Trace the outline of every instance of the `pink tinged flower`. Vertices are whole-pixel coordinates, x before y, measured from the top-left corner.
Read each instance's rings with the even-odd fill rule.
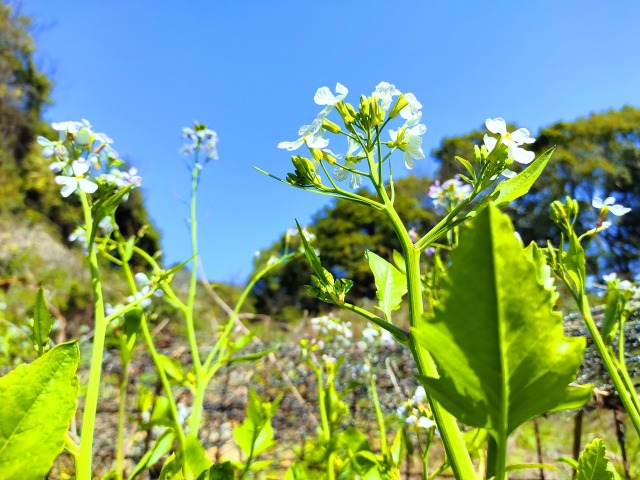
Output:
[[[57,184],[65,186],[60,190],[63,197],[68,197],[78,189],[86,193],[92,194],[98,189],[98,185],[84,178],[84,175],[89,171],[89,165],[85,162],[77,160],[72,163],[71,170],[72,176],[65,176],[63,175],[57,176],[55,180]]]
[[[612,197],[607,197],[604,201],[599,197],[594,197],[592,203],[592,207],[598,209],[605,209],[613,214],[617,216],[621,216],[631,211],[631,209],[618,204],[614,204],[616,198]]]
[[[501,135],[502,141],[509,149],[509,154],[514,161],[523,164],[531,163],[536,155],[519,147],[524,144],[530,144],[534,142],[535,138],[531,137],[530,132],[525,128],[521,128],[513,132],[507,132],[505,119],[499,118],[486,120],[485,124],[488,130],[492,133]],[[495,147],[497,143],[496,139],[485,134],[484,139],[484,144],[488,151],[492,151]]]

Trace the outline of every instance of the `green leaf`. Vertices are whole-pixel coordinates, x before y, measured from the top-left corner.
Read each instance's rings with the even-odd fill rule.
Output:
[[[369,440],[367,436],[354,427],[350,427],[345,430],[339,434],[339,440],[350,452],[354,453],[358,452],[362,450],[370,450]]]
[[[580,456],[576,473],[575,480],[614,480],[614,475],[609,460],[606,456],[606,450],[604,442],[601,438],[597,438],[587,445]]]
[[[443,282],[442,301],[435,307],[433,316],[412,329],[419,346],[428,349],[437,364],[440,378],[422,378],[424,386],[445,408],[467,425],[487,429],[498,443],[503,442],[511,432],[526,420],[553,409],[567,399],[567,386],[575,377],[585,346],[585,338],[564,337],[561,313],[554,310],[554,293],[538,283],[536,266],[528,260],[515,236],[510,220],[493,205],[489,205],[461,234],[459,245],[452,253],[452,264]]]
[[[133,480],[137,475],[149,468],[159,461],[161,457],[165,455],[170,450],[174,440],[174,436],[173,429],[167,428],[156,440],[152,448],[145,453],[136,466],[128,478],[129,480]]]
[[[0,378],[0,470],[2,478],[41,479],[47,475],[55,459],[63,449],[63,442],[76,407],[76,399],[78,391],[78,381],[76,374],[79,361],[79,349],[76,341],[58,345],[30,364],[24,364]]]
[[[391,312],[400,308],[402,298],[407,292],[407,282],[405,274],[384,259],[372,252],[367,250],[365,254],[374,277],[379,308],[384,314],[387,321],[391,322]]]
[[[248,361],[253,361],[258,360],[267,355],[276,351],[280,348],[280,344],[276,344],[268,349],[249,354],[233,357],[228,360],[228,363],[236,363]]]
[[[43,355],[45,349],[49,343],[49,334],[53,326],[53,320],[46,303],[44,296],[44,289],[41,285],[36,296],[36,303],[34,311],[33,324],[33,333],[31,337],[37,347],[39,356]]]
[[[566,410],[571,410],[580,408],[586,404],[593,396],[593,385],[590,384],[586,385],[570,385],[565,392],[565,396],[557,406],[550,410],[552,412]]]
[[[165,372],[167,376],[181,383],[185,378],[182,368],[181,364],[178,359],[173,359],[166,356],[166,355],[161,354],[157,356],[159,365]]]
[[[113,216],[117,208],[133,187],[132,184],[124,187],[115,193],[105,198],[102,198],[95,203],[93,207],[93,224],[91,230],[91,235],[89,239],[88,245],[92,245],[99,227],[100,222],[107,216]]]
[[[187,436],[184,457],[184,470],[193,474],[196,478],[201,475],[201,473],[207,470],[212,466],[212,462],[207,458],[205,450],[197,437],[192,434]]]
[[[209,480],[234,480],[235,477],[233,465],[228,461],[226,461],[221,463],[215,464],[210,468],[209,473]]]
[[[392,444],[390,450],[391,458],[394,466],[399,467],[404,459],[406,454],[406,433],[404,429],[400,428],[397,432],[395,436]]]
[[[159,477],[159,480],[185,480],[185,477],[182,471],[182,468],[179,462],[177,461],[175,453],[172,453],[167,459],[164,464]]]
[[[555,146],[538,157],[526,168],[514,177],[503,181],[499,183],[492,194],[490,195],[491,199],[498,208],[508,204],[526,194],[537,179],[541,174],[549,161],[554,151]]]
[[[139,307],[135,307],[124,314],[123,331],[127,337],[131,337],[139,332],[141,325],[143,310]]]

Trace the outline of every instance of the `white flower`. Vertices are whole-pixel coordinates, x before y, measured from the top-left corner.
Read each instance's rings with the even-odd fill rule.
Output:
[[[85,162],[77,160],[72,163],[71,170],[72,176],[65,176],[63,175],[57,176],[55,180],[57,184],[64,185],[61,191],[62,197],[67,197],[69,196],[78,189],[86,193],[93,194],[99,186],[83,177],[89,171],[89,165]]]
[[[608,283],[613,282],[615,282],[617,279],[617,274],[614,272],[610,273],[603,276],[604,281]]]
[[[631,209],[618,204],[614,204],[616,198],[612,197],[607,197],[603,202],[601,198],[597,196],[593,198],[592,207],[598,209],[605,209],[613,214],[617,216],[621,216],[631,211]]]
[[[416,403],[424,403],[426,399],[426,393],[424,387],[420,386],[419,385],[416,390],[413,397],[412,396],[412,401]]]
[[[406,99],[410,104],[404,108],[400,111],[400,115],[403,119],[407,120],[407,123],[412,122],[419,115],[421,119],[421,113],[422,105],[417,99],[413,93],[408,93],[404,95]],[[419,118],[417,122],[414,123],[419,123]]]
[[[386,112],[390,107],[393,100],[393,96],[401,95],[401,93],[394,85],[386,82],[380,82],[376,87],[374,91],[371,96],[379,99],[381,103],[381,108]]]
[[[311,125],[305,125],[301,127],[298,132],[299,138],[294,141],[283,141],[278,144],[278,148],[285,149],[289,151],[298,150],[305,142],[309,148],[315,148],[322,149],[327,147],[329,143],[329,140],[324,138],[325,131],[322,127],[322,118],[318,117],[313,121]]]
[[[322,119],[328,115],[335,106],[335,104],[343,100],[348,93],[348,89],[343,85],[337,82],[336,87],[336,95],[334,95],[328,87],[324,86],[319,88],[314,96],[315,103],[319,105],[325,105],[325,108],[320,113],[318,117]]]
[[[419,428],[428,429],[432,428],[436,426],[435,422],[428,418],[429,417],[421,416],[418,421],[417,424]]]
[[[521,128],[511,133],[507,131],[505,119],[499,118],[485,120],[485,124],[487,128],[491,133],[502,135],[502,141],[509,149],[509,154],[514,161],[523,164],[531,163],[535,157],[535,154],[520,148],[521,145],[533,143],[536,139],[531,137],[529,131],[525,128]],[[488,151],[492,151],[495,147],[497,143],[496,139],[485,134],[484,139],[484,143]]]
[[[410,415],[405,419],[405,423],[409,425],[412,425],[418,421],[416,420],[418,420],[416,415]]]
[[[304,125],[299,129],[298,134],[300,138],[294,141],[283,141],[278,144],[278,148],[285,149],[291,151],[296,150],[305,143],[310,148],[324,149],[328,146],[329,140],[324,138],[324,130],[322,126],[324,118],[332,111],[336,104],[344,99],[348,93],[348,89],[338,82],[336,85],[336,95],[333,94],[329,88],[325,86],[318,89],[314,97],[315,104],[326,106],[317,116],[315,120],[309,125]]]
[[[404,161],[407,169],[412,169],[415,165],[414,159],[424,159],[425,157],[424,153],[421,147],[422,143],[422,135],[426,132],[427,128],[423,123],[409,128],[401,128],[396,131],[392,130],[389,131],[392,141],[396,143],[399,149],[404,150]]]

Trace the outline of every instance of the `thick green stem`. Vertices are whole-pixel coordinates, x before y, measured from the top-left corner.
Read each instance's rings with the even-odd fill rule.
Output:
[[[587,298],[585,294],[580,292],[576,299],[583,318],[607,371],[612,380],[615,387],[637,433],[640,435],[640,413],[636,407],[637,399],[631,397],[637,394],[633,390],[629,391],[626,386],[617,369],[614,361],[599,332],[591,314]]]
[[[80,480],[91,480],[92,450],[95,421],[101,376],[106,328],[102,290],[99,275],[97,255],[93,244],[88,244],[88,251],[94,301],[94,335],[89,377],[82,421],[82,430],[76,467],[76,477]],[[86,195],[80,191],[80,197],[82,204],[87,238],[92,238],[92,213]]]
[[[494,478],[496,480],[506,480],[506,438],[502,441],[498,442],[490,435],[488,437],[487,464],[486,469],[486,479]]]

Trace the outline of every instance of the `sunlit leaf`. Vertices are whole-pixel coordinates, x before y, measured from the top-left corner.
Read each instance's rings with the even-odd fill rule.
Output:
[[[76,399],[78,391],[78,381],[76,374],[79,361],[79,349],[76,341],[58,345],[30,364],[24,364],[0,378],[0,477],[10,479],[39,480],[46,477],[55,459],[63,449],[64,439],[76,407]]]

